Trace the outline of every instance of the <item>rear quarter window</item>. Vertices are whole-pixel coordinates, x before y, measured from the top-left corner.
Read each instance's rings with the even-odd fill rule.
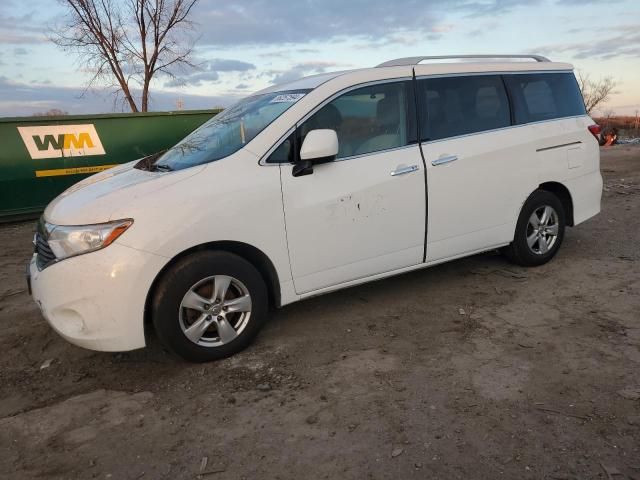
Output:
[[[545,73],[504,75],[505,80],[508,86],[513,103],[515,124],[521,124],[582,115],[586,114],[583,98],[579,90],[577,82],[573,73]]]

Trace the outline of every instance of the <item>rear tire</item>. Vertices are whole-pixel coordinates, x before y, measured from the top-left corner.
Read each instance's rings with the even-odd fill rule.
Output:
[[[261,275],[253,265],[238,255],[226,252],[201,251],[181,259],[166,272],[158,283],[151,305],[152,320],[159,340],[171,351],[187,361],[204,362],[225,358],[246,348],[253,340],[268,318],[268,297],[266,285]]]
[[[536,190],[528,198],[522,208],[517,224],[513,242],[503,250],[508,259],[514,263],[524,266],[537,266],[546,263],[554,257],[561,245],[564,237],[566,222],[566,213],[562,203],[554,194],[544,190]]]

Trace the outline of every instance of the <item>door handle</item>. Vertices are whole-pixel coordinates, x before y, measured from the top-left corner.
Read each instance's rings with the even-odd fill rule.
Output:
[[[395,170],[391,172],[391,176],[397,176],[405,174],[414,172],[418,170],[418,166],[416,165],[413,165],[405,167],[400,167]]]
[[[446,155],[448,156],[443,156],[436,159],[432,160],[432,165],[435,166],[441,165],[453,162],[459,159],[457,155]]]

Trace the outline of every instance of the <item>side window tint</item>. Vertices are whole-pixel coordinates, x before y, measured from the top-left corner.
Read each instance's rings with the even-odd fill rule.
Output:
[[[508,98],[501,77],[493,74],[493,76],[478,76],[439,78],[422,80],[418,81],[418,97],[420,102],[421,140],[434,140],[510,126],[510,111]]]
[[[586,114],[585,107],[575,78],[572,73],[541,73],[539,74],[515,74],[504,76],[508,84],[514,103],[515,122],[520,124]]]
[[[552,91],[548,83],[544,79],[527,83],[521,87],[526,106],[526,110],[531,117],[543,119],[548,118],[554,118],[557,114],[557,109],[553,97]]]
[[[305,122],[299,129],[300,139],[299,145],[301,146],[308,132],[315,129],[332,129],[337,132],[339,143],[339,152],[337,158],[341,158],[369,153],[403,146],[408,143],[407,107],[408,101],[407,85],[404,81],[396,83],[386,83],[365,87],[351,91],[335,99],[323,107]]]

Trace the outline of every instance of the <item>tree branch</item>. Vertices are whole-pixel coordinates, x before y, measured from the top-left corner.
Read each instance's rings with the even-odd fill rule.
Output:
[[[132,84],[141,85],[140,111],[147,111],[150,87],[154,74],[161,73],[171,75],[173,68],[194,66],[189,59],[193,48],[187,33],[192,27],[189,16],[198,0],[130,0],[126,3],[116,2],[112,0],[60,0],[67,10],[66,22],[49,37],[60,47],[77,52],[82,66],[94,72],[88,83],[87,88],[99,83],[116,86],[133,112],[140,110],[131,89]]]
[[[599,106],[605,103],[609,100],[611,95],[615,94],[615,87],[617,86],[617,82],[611,77],[605,77],[596,81],[592,80],[588,74],[583,74],[579,70],[577,80],[584,99],[586,109],[588,114],[595,110]]]

